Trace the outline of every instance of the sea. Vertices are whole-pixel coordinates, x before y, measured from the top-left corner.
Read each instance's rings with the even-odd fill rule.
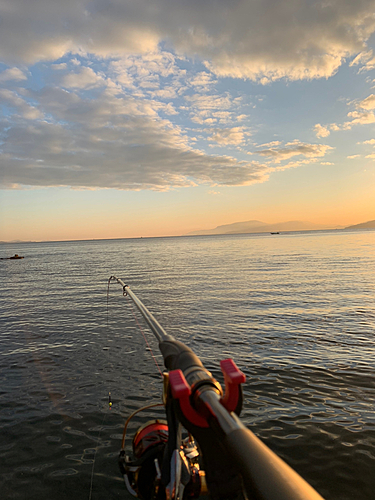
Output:
[[[231,357],[246,376],[242,422],[311,484],[327,500],[375,500],[375,230],[347,230],[258,234],[1,244],[0,256],[23,255],[23,260],[0,260],[0,495],[2,499],[33,500],[130,499],[117,464],[125,419],[137,408],[161,401],[162,381],[157,364],[163,369],[157,342],[117,282],[107,286],[111,274],[125,281],[154,315],[166,331],[192,348],[211,372],[222,383],[219,360]],[[130,423],[127,447],[131,453],[131,436],[140,425],[153,418],[163,418],[163,407],[139,412]]]

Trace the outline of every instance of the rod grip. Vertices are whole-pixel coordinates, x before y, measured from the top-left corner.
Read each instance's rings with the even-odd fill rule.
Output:
[[[160,350],[163,356],[165,365],[168,370],[172,370],[179,369],[184,372],[194,367],[200,368],[204,369],[202,362],[200,360],[191,349],[181,342],[176,340],[172,336],[169,339],[161,341],[159,345]]]
[[[273,452],[247,428],[241,427],[228,433],[223,440],[224,445],[238,469],[242,477],[247,495],[254,500],[324,500],[321,496],[298,474]]]

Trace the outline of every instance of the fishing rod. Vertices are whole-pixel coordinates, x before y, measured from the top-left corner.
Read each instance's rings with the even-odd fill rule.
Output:
[[[124,441],[119,461],[129,491],[144,500],[154,499],[179,500],[198,497],[207,488],[211,499],[218,500],[246,498],[256,500],[324,500],[321,496],[295,471],[273,452],[252,432],[243,425],[239,418],[242,407],[242,385],[245,381],[245,376],[237,367],[232,359],[222,360],[220,364],[225,379],[225,392],[190,348],[167,333],[126,283],[112,275],[108,282],[117,281],[123,288],[123,294],[128,295],[144,318],[157,340],[168,372],[164,374],[163,400],[167,416],[167,422],[155,421],[154,427],[139,430],[133,440],[133,451],[137,460],[132,461],[126,456]],[[146,492],[140,488],[142,473],[140,469],[147,462],[152,477],[151,486]],[[183,440],[181,436],[181,425],[188,431],[190,438]],[[202,469],[195,459],[201,453]],[[150,483],[150,474],[146,480]]]

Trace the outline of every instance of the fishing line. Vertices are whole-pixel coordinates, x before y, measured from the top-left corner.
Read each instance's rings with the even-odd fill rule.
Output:
[[[98,442],[97,447],[96,445],[93,461],[91,473],[90,486],[89,496],[89,500],[91,500],[92,496],[93,485],[94,471],[96,459],[96,457],[100,442],[101,434],[106,416],[107,416],[107,412],[105,412],[100,426],[100,430],[97,438]],[[106,318],[107,328],[107,332],[108,334],[109,324],[109,287],[111,279],[110,278],[108,282],[107,293],[107,311]],[[112,406],[111,392],[108,392],[108,400],[109,410],[111,410]]]
[[[94,467],[95,467],[96,457],[100,442],[101,433],[103,429],[104,422],[107,414],[107,412],[105,412],[103,418],[101,425],[100,424],[100,429],[97,440],[98,440],[98,443],[95,449],[92,468],[91,472],[90,487],[89,496],[89,500],[91,500],[93,487]],[[111,397],[111,393],[109,391],[108,397],[109,409],[111,409],[112,405]]]
[[[107,298],[106,305],[107,303],[106,311],[107,329],[108,331],[109,321],[109,288],[111,280],[111,277],[108,281],[107,290]]]
[[[92,496],[93,485],[94,471],[96,459],[97,452],[100,444],[101,433],[102,433],[104,422],[107,415],[107,412],[105,412],[100,426],[100,430],[97,438],[98,442],[97,446],[95,447],[95,451],[93,461],[91,473],[90,486],[89,496],[89,500],[91,500]],[[108,282],[107,299],[107,335],[108,333],[109,324],[108,317],[108,312],[109,304],[108,306],[109,296],[109,284]],[[112,406],[111,392],[108,392],[108,400],[109,410],[111,410]],[[110,360],[110,356],[108,355],[108,356]],[[108,350],[109,352],[109,347]]]

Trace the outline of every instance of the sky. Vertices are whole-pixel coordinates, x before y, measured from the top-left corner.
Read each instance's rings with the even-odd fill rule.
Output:
[[[0,0],[0,241],[28,240],[32,241],[179,235],[224,224],[256,219],[266,223],[303,219],[324,227],[345,226],[375,219],[375,0],[204,0]]]

